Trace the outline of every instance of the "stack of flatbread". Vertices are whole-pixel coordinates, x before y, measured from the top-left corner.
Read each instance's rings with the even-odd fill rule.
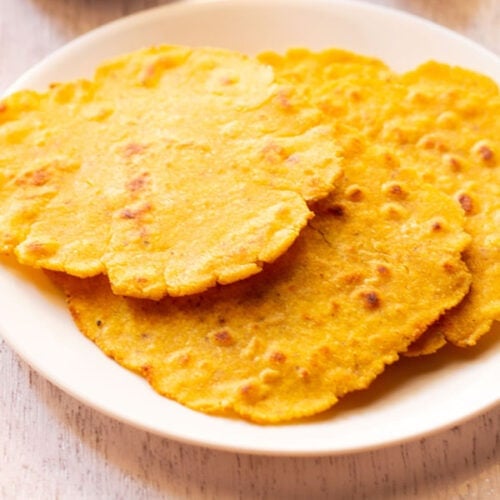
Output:
[[[500,99],[499,87],[482,75],[432,62],[400,76],[378,60],[334,49],[318,53],[296,48],[284,54],[264,53],[255,58],[224,49],[159,46],[124,55],[99,67],[93,79],[56,84],[45,92],[21,91],[0,101],[0,250],[28,266],[44,269],[65,294],[77,327],[113,360],[145,377],[156,391],[191,408],[212,414],[238,415],[259,423],[279,423],[325,411],[349,392],[365,388],[402,354],[415,356],[434,352],[448,343],[472,347],[500,316]]]

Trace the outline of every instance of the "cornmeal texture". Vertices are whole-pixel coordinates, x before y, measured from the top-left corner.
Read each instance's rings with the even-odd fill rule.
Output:
[[[471,290],[465,299],[431,328],[435,338],[443,337],[449,341],[460,346],[474,345],[481,336],[490,330],[493,320],[500,320],[500,94],[497,86],[484,76],[461,69],[430,62],[401,77],[401,84],[406,93],[396,109],[389,115],[380,135],[387,142],[401,149],[408,158],[417,165],[421,177],[451,196],[462,208],[466,216],[465,230],[472,236],[471,244],[464,253],[464,259],[472,274]]]
[[[297,89],[309,97],[332,122],[341,121],[355,128],[371,140],[386,147],[400,158],[401,164],[414,169],[421,179],[434,185],[451,197],[466,215],[466,230],[473,238],[463,257],[473,276],[471,290],[462,303],[436,323],[420,342],[421,352],[432,352],[448,341],[460,346],[474,345],[480,337],[490,329],[493,321],[500,318],[500,96],[498,86],[487,77],[464,69],[434,62],[426,63],[415,70],[400,76],[393,73],[378,60],[334,50],[316,53],[303,49],[293,49],[283,56],[271,53],[261,54],[260,59],[273,67],[279,76],[294,83]]]
[[[246,280],[187,297],[166,298],[158,302],[115,296],[105,276],[81,279],[62,274],[52,277],[66,291],[71,311],[79,328],[108,355],[124,366],[144,376],[158,392],[194,409],[215,414],[238,414],[257,423],[276,423],[312,415],[327,409],[346,393],[364,388],[391,363],[445,310],[456,304],[469,289],[469,274],[460,256],[470,238],[462,231],[463,213],[450,199],[434,188],[421,184],[412,174],[396,167],[392,154],[376,148],[365,149],[357,138],[344,147],[344,157],[350,164],[336,194],[314,205],[316,215],[289,250],[261,273]]]
[[[340,172],[338,154],[329,126],[321,125],[320,113],[297,95],[291,85],[276,83],[272,68],[240,54],[219,49],[162,46],[132,53],[100,66],[93,80],[57,84],[43,94],[25,90],[8,97],[0,105],[0,251],[14,253],[21,263],[84,277],[107,273],[114,293],[157,300],[168,294],[178,296],[200,292],[212,286],[234,282],[259,272],[264,262],[272,262],[290,246],[312,215],[307,204],[329,195]]]

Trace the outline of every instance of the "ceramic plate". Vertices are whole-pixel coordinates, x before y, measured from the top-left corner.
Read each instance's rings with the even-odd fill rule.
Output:
[[[215,448],[261,454],[314,455],[340,453],[371,449],[412,439],[451,426],[486,410],[499,402],[500,345],[491,334],[475,350],[448,349],[424,359],[406,359],[392,366],[366,391],[350,395],[330,411],[315,418],[288,425],[261,426],[237,420],[209,416],[195,412],[157,395],[145,381],[117,365],[103,354],[75,328],[60,294],[47,282],[42,273],[25,269],[4,258],[0,267],[0,331],[7,342],[35,369],[52,382],[81,401],[111,416],[141,428],[181,441]],[[144,12],[102,27],[70,43],[26,73],[9,91],[20,88],[44,89],[51,81],[91,75],[94,67],[104,59],[140,47],[161,43],[220,46],[251,53],[266,49],[283,50],[291,46],[305,46],[315,49],[335,46],[382,58],[396,70],[405,70],[431,58],[462,65],[485,73],[500,81],[500,61],[496,56],[458,35],[423,20],[391,10],[352,1],[266,0],[180,2]]]

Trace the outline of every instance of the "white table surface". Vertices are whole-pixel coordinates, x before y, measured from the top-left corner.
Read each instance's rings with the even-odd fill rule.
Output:
[[[0,339],[0,499],[184,499],[281,498],[384,499],[409,498],[436,499],[500,499],[500,408],[494,409],[449,430],[416,441],[371,452],[328,457],[306,458],[265,457],[215,451],[183,444],[153,435],[106,417],[78,402],[49,383],[36,373]],[[139,10],[168,2],[151,0],[0,0],[0,92],[32,65],[63,44],[98,25]],[[500,55],[500,0],[371,0],[375,4],[386,5],[418,14],[462,33]]]

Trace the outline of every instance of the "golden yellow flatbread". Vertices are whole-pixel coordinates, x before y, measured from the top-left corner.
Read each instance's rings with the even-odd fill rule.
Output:
[[[315,52],[301,48],[288,49],[284,56],[273,52],[264,52],[257,57],[260,61],[272,67],[280,81],[293,84],[296,90],[324,113],[326,119],[351,125],[360,133],[379,128],[383,122],[382,116],[396,103],[389,94],[385,100],[380,97],[390,89],[397,76],[391,69],[378,59],[338,49],[329,49],[319,52]]]
[[[236,52],[206,48],[194,49],[164,46],[128,54],[100,67],[93,80],[58,84],[45,93],[25,91],[9,96],[0,105],[0,250],[15,254],[21,263],[85,277],[106,273],[116,294],[156,299],[200,292],[218,283],[229,284],[259,272],[264,262],[272,262],[289,247],[312,215],[307,204],[330,194],[340,173],[338,151],[328,126],[322,125],[320,113],[297,95],[291,85],[277,84],[272,68]]]
[[[500,319],[500,97],[498,86],[485,76],[463,69],[433,62],[428,63],[402,76],[392,73],[377,60],[337,51],[315,53],[302,49],[290,50],[285,56],[269,53],[263,54],[260,59],[274,68],[278,76],[293,83],[299,91],[309,96],[332,122],[341,121],[352,126],[376,143],[385,145],[415,170],[422,179],[433,184],[453,198],[466,214],[466,230],[473,237],[464,259],[473,274],[471,291],[463,302],[443,318],[426,335],[430,342],[424,350],[433,351],[446,340],[460,346],[474,345],[480,337],[490,329],[493,320]]]
[[[158,392],[194,409],[215,414],[237,414],[256,422],[275,423],[312,415],[328,408],[348,392],[364,388],[405,350],[442,312],[456,304],[468,290],[470,278],[460,256],[470,238],[462,229],[464,218],[461,209],[437,189],[420,183],[411,172],[405,171],[390,152],[375,147],[365,149],[361,140],[349,139],[345,133],[344,155],[349,167],[336,193],[314,205],[316,215],[289,250],[261,273],[243,281],[186,297],[168,297],[158,302],[115,296],[105,276],[83,279],[61,274],[52,277],[65,291],[77,326],[108,355],[124,366],[144,376]]]
[[[472,237],[471,244],[463,255],[472,275],[471,291],[461,303],[432,327],[435,337],[444,337],[449,341],[460,346],[474,345],[480,337],[490,329],[493,321],[500,319],[500,94],[496,84],[482,75],[436,63],[428,63],[401,77],[401,84],[406,90],[404,97],[392,114],[388,116],[381,135],[386,143],[392,143],[417,164],[421,176],[451,196],[462,208],[466,216],[466,230]]]

